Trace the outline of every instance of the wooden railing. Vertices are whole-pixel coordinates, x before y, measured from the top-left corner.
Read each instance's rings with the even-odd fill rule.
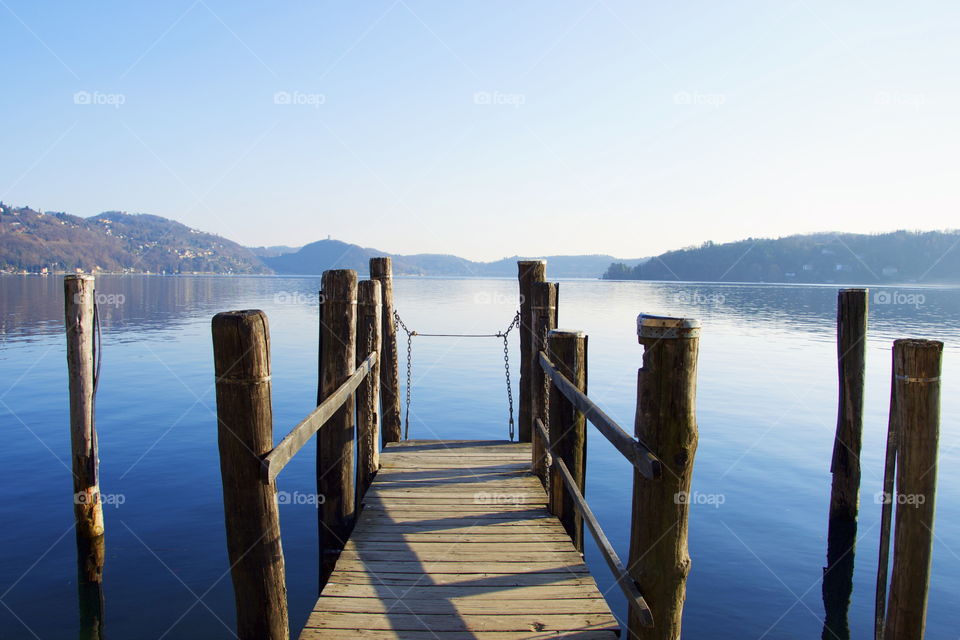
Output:
[[[587,395],[587,336],[583,333],[551,329],[557,317],[549,302],[556,299],[556,284],[542,283],[533,285],[534,303],[529,327],[538,329],[533,338],[542,385],[531,408],[534,442],[532,468],[543,479],[551,512],[557,515],[578,550],[583,551],[583,523],[588,528],[629,605],[628,637],[678,639],[690,561],[687,549],[688,499],[697,439],[697,427],[694,413],[699,324],[696,320],[645,315],[638,317],[638,337],[645,350],[639,377],[635,437],[628,434]],[[628,565],[624,566],[585,499],[587,421],[594,425],[633,467],[633,507]]]
[[[318,405],[274,447],[271,396],[270,340],[266,313],[258,310],[217,313],[212,322],[217,398],[218,434],[228,550],[237,611],[237,635],[241,640],[254,639],[287,640],[289,633],[284,558],[281,544],[276,479],[279,473],[314,434],[318,434],[317,485],[320,539],[320,587],[321,591],[353,526],[358,505],[379,463],[379,406],[382,299],[380,280],[357,281],[357,273],[351,270],[326,271],[322,279]],[[354,470],[354,447],[357,447],[358,470]]]

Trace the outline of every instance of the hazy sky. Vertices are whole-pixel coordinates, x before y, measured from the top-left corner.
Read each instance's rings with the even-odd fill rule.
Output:
[[[87,216],[106,210],[154,213],[248,244],[301,244],[328,236],[393,252],[448,252],[485,260],[516,254],[603,253],[632,258],[691,244],[822,230],[862,231],[956,227],[960,140],[960,3],[863,1],[649,2],[606,0],[267,1],[173,0],[158,2],[0,0],[0,200]]]

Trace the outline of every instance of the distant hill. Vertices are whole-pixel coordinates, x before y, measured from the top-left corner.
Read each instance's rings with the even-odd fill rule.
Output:
[[[749,239],[725,244],[705,243],[701,246],[666,252],[639,265],[611,264],[603,277],[607,279],[677,280],[692,281],[834,283],[960,283],[960,232],[920,232],[898,231],[882,234],[821,233],[789,236],[776,239]]]
[[[292,247],[284,245],[276,245],[274,246],[269,246],[249,247],[250,251],[255,255],[259,257],[274,257],[299,251],[300,247]]]
[[[166,273],[269,273],[269,269],[248,249],[227,239],[190,228],[180,223],[159,216],[110,212],[87,218],[61,213],[41,213],[28,208],[12,208],[0,202],[0,269],[37,271],[45,267],[53,271],[92,270]]]
[[[530,259],[516,256],[492,262],[477,262],[446,254],[428,254],[398,255],[329,239],[308,244],[295,253],[262,257],[263,262],[277,273],[306,275],[319,274],[328,269],[354,269],[362,273],[366,272],[371,256],[392,256],[394,273],[398,275],[426,275],[460,277],[483,276],[515,277],[517,273],[517,260]],[[544,256],[548,263],[548,272],[551,277],[599,277],[615,258],[607,255],[590,255],[586,256]],[[625,264],[638,264],[642,260],[629,260]]]

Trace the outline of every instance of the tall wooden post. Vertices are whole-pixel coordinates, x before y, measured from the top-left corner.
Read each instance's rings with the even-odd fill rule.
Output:
[[[586,437],[586,418],[564,395],[552,388],[550,395],[549,433],[551,448],[555,457],[562,459],[568,468],[581,493],[585,495]],[[587,337],[583,332],[553,330],[548,333],[548,356],[560,372],[582,392],[587,394]],[[582,518],[566,488],[558,467],[554,465],[551,470],[549,505],[550,511],[558,517],[578,551],[583,551],[583,523]]]
[[[78,535],[91,539],[102,535],[104,531],[103,513],[99,487],[99,458],[94,408],[94,277],[77,275],[64,277],[65,314],[70,412],[70,426],[72,459],[74,512]]]
[[[839,387],[838,414],[831,467],[832,487],[829,514],[827,560],[822,585],[822,595],[825,608],[824,637],[843,637],[849,635],[848,612],[853,585],[853,573],[861,474],[860,459],[862,440],[868,297],[867,289],[845,289],[838,292],[837,321],[837,344]]]
[[[546,424],[549,412],[548,401],[548,378],[541,368],[539,362],[539,352],[548,350],[547,339],[549,332],[557,327],[557,317],[558,283],[533,283],[531,290],[530,306],[531,310],[530,325],[532,329],[531,350],[530,356],[534,373],[531,379],[531,404],[532,420],[539,417]],[[532,428],[532,470],[546,485],[545,447],[537,428]]]
[[[643,314],[638,317],[638,339],[644,348],[643,366],[638,373],[638,394],[635,428],[637,438],[654,451],[663,464],[662,478],[657,481],[644,480],[634,469],[633,510],[628,570],[636,581],[653,614],[654,626],[645,628],[632,610],[629,615],[629,637],[647,640],[677,640],[680,635],[686,580],[691,565],[687,547],[690,488],[698,435],[695,411],[697,365],[700,325],[698,320],[686,318],[670,318]]]
[[[896,385],[896,354],[891,349],[891,387],[883,480],[878,565],[876,581],[874,616],[874,640],[883,640],[886,609],[890,545],[890,529],[893,511],[893,503],[892,498],[894,489],[899,433],[897,422],[898,413],[896,407],[897,392]]]
[[[894,341],[894,384],[896,419],[899,435],[896,477],[896,511],[894,531],[894,553],[884,638],[888,640],[919,640],[924,637],[933,537],[940,414],[940,380],[943,343],[929,340],[902,339]]]
[[[381,418],[382,442],[384,446],[391,442],[399,442],[402,438],[401,403],[398,372],[398,350],[396,332],[394,321],[394,306],[392,284],[392,259],[388,257],[376,257],[369,260],[370,278],[380,282],[382,305],[381,317],[383,346],[381,351],[382,357],[380,364],[381,396]]]
[[[237,635],[240,640],[268,639],[285,640],[289,637],[284,559],[281,544],[278,507],[275,482],[263,483],[261,476],[261,457],[273,448],[269,332],[266,314],[258,310],[221,312],[212,319],[219,448],[228,551],[236,603]]]
[[[357,390],[357,440],[358,444],[357,501],[357,510],[362,498],[379,468],[380,442],[379,405],[380,389],[381,319],[381,283],[376,280],[365,280],[358,283],[358,308],[356,350],[356,362],[358,366],[373,352],[378,354],[378,361]]]
[[[546,260],[525,260],[518,262],[519,295],[520,309],[520,373],[518,423],[518,442],[531,442],[533,429],[532,390],[535,378],[538,382],[540,378],[535,372],[531,348],[533,341],[533,328],[530,323],[531,315],[532,288],[534,283],[546,281]]]
[[[317,448],[317,490],[322,499],[318,512],[318,523],[320,546],[320,590],[324,586],[353,527],[355,514],[354,451],[354,397],[350,397],[318,432]],[[327,398],[355,372],[356,333],[358,285],[356,272],[352,270],[327,270],[322,275],[318,405]]]

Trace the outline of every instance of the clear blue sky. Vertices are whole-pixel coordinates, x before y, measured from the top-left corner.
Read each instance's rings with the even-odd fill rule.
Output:
[[[792,1],[719,2],[390,0],[365,2],[172,0],[159,2],[0,0],[0,132],[0,200],[88,216],[107,210],[154,213],[249,244],[301,244],[327,236],[395,252],[449,252],[485,260],[514,254],[605,253],[631,258],[691,244],[822,230],[862,231],[956,227],[960,136],[960,3]]]

